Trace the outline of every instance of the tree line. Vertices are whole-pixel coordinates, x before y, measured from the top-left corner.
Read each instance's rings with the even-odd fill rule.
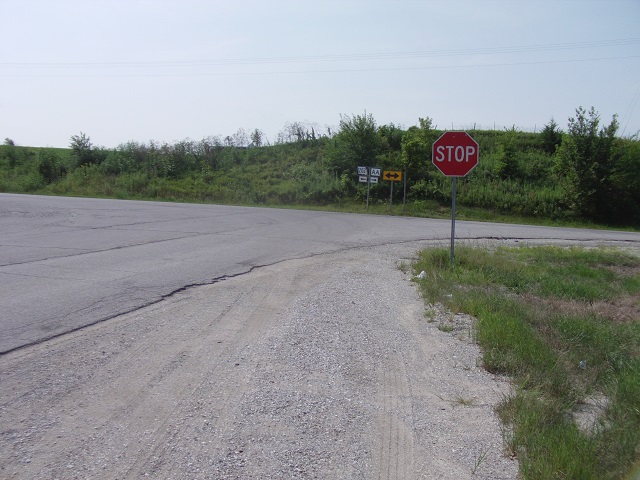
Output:
[[[431,145],[443,133],[429,117],[419,119],[417,125],[406,128],[392,124],[378,125],[371,113],[352,115],[341,115],[337,129],[299,122],[287,124],[272,145],[259,128],[249,132],[239,129],[234,135],[208,137],[198,141],[187,139],[173,143],[159,142],[126,142],[111,150],[94,146],[88,135],[81,133],[70,138],[69,149],[18,147],[8,137],[0,148],[0,190],[5,191],[246,204],[306,205],[319,204],[345,204],[362,201],[365,190],[358,182],[356,170],[359,165],[404,171],[407,179],[407,198],[413,212],[447,206],[450,201],[451,180],[440,173],[431,163]],[[612,225],[640,226],[640,143],[637,136],[622,138],[617,136],[619,127],[616,115],[606,124],[594,109],[578,107],[564,130],[552,118],[539,133],[523,132],[514,127],[501,130],[473,130],[468,132],[481,145],[479,167],[458,183],[458,205],[494,212],[562,220],[577,219]],[[388,184],[372,185],[370,194],[374,202],[388,201]],[[396,189],[396,195],[402,195],[402,189]]]

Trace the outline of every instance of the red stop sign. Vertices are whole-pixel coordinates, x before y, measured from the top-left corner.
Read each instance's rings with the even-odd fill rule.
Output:
[[[443,133],[433,144],[432,149],[432,162],[444,175],[458,177],[466,176],[478,163],[479,151],[478,143],[469,135],[463,131],[451,131]]]

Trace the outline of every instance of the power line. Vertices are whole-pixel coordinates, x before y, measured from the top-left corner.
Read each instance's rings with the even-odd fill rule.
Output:
[[[507,62],[478,64],[427,66],[399,67],[342,68],[334,69],[296,70],[257,72],[230,72],[188,73],[135,73],[113,74],[54,75],[28,74],[0,74],[0,77],[35,77],[58,78],[115,78],[138,77],[204,77],[227,76],[247,76],[270,75],[307,74],[338,73],[377,72],[431,70],[485,68],[519,66],[553,64],[582,63],[591,62],[635,59],[640,58],[640,55],[605,57],[575,59]]]
[[[427,58],[439,58],[469,56],[496,55],[590,49],[640,45],[640,38],[619,39],[583,42],[558,43],[497,47],[489,47],[465,49],[455,49],[408,51],[304,56],[290,56],[255,58],[188,60],[130,61],[98,62],[0,62],[0,66],[8,67],[63,68],[168,68],[255,65],[296,64],[320,62],[356,62],[378,60],[397,60]]]

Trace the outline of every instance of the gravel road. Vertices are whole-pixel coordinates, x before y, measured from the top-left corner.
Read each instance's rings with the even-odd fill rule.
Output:
[[[252,479],[316,478],[321,479],[516,479],[518,463],[504,455],[500,427],[493,408],[509,390],[509,383],[478,368],[480,351],[469,338],[471,320],[435,309],[430,319],[410,275],[398,268],[400,262],[409,263],[420,243],[354,249],[279,263],[209,285],[186,289],[156,304],[110,320],[0,357],[0,478],[7,479]],[[451,333],[438,330],[439,321],[447,321],[456,327]]]

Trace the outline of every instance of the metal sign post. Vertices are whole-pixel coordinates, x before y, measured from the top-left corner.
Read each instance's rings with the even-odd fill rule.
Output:
[[[369,204],[370,186],[371,183],[370,178],[371,177],[367,176],[367,189],[366,208],[367,212],[368,210]]]
[[[390,171],[383,171],[382,176],[383,180],[389,181],[391,182],[390,191],[390,197],[389,208],[392,209],[393,187],[393,183],[397,181],[402,181],[403,177],[403,171],[398,171],[392,170]]]
[[[406,206],[406,195],[407,185],[407,181],[406,170],[403,174],[403,213],[405,212]]]
[[[453,177],[452,192],[452,211],[451,230],[451,234],[450,257],[450,261],[453,265],[454,259],[455,234],[455,226],[456,204],[457,182],[457,177]]]

